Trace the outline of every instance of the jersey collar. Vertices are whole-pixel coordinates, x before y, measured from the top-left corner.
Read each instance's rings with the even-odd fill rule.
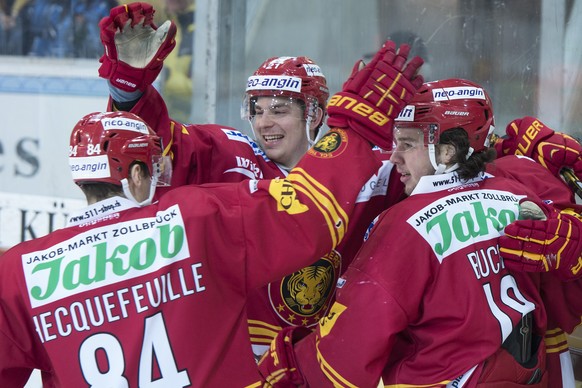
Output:
[[[442,191],[462,186],[466,186],[480,182],[493,176],[484,172],[480,172],[477,177],[466,180],[459,178],[457,173],[453,171],[454,172],[434,175],[429,175],[421,177],[417,185],[410,195],[412,195]]]
[[[139,207],[136,203],[126,198],[116,196],[98,202],[71,214],[67,221],[67,227],[98,222],[99,220],[110,217],[111,215],[127,209]]]

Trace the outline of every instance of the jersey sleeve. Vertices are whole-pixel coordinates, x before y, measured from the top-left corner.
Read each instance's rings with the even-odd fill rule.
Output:
[[[387,363],[397,334],[407,326],[407,315],[389,293],[373,278],[369,274],[350,267],[347,274],[349,281],[338,296],[327,317],[320,321],[315,332],[296,344],[294,350],[298,366],[308,386],[317,387],[331,385],[341,387],[375,387],[378,383],[383,369]]]
[[[162,97],[156,89],[150,85],[144,92],[142,96],[134,106],[130,112],[140,117],[161,137],[163,146],[163,154],[171,157],[173,166],[172,183],[172,188],[190,183],[207,183],[205,182],[197,182],[192,179],[193,175],[198,167],[197,163],[198,157],[205,157],[202,153],[203,147],[197,151],[197,142],[192,138],[188,137],[188,132],[185,125],[170,118],[166,105]],[[109,99],[108,109],[113,110],[112,98]],[[158,190],[158,196],[166,190]]]
[[[380,166],[380,162],[374,156],[368,143],[357,134],[348,130],[332,129],[302,159],[286,178],[269,180],[253,180],[248,182],[250,193],[243,189],[240,200],[243,216],[242,224],[247,255],[247,277],[252,288],[277,280],[312,263],[314,257],[320,257],[334,248],[341,242],[349,227],[357,196],[364,184]],[[259,197],[270,197],[269,202]]]
[[[542,280],[541,285],[543,292],[542,294],[548,318],[548,328],[559,327],[567,333],[572,333],[575,328],[581,323],[582,313],[582,301],[579,296],[582,292],[582,280],[580,279],[568,282],[563,282],[551,273],[544,273],[540,275]]]
[[[6,387],[24,387],[34,368],[22,368],[23,363],[25,363],[26,357],[22,352],[19,347],[15,344],[0,330],[0,348],[3,350],[0,353],[0,385]],[[0,326],[4,326],[6,318],[2,315],[0,318]]]
[[[298,366],[309,386],[327,386],[331,380],[334,386],[347,387],[360,386],[372,387],[377,385],[383,370],[389,362],[397,337],[419,313],[419,304],[425,291],[425,285],[428,281],[430,270],[417,266],[418,270],[411,273],[408,262],[398,258],[411,253],[418,257],[430,257],[418,243],[413,245],[411,234],[397,233],[398,223],[394,223],[393,218],[386,217],[389,211],[380,218],[367,242],[360,251],[354,262],[338,282],[338,293],[336,301],[327,317],[321,320],[314,333],[296,344],[294,350]],[[399,244],[394,244],[384,237],[400,235]],[[406,283],[418,285],[414,288],[406,287]],[[416,245],[416,252],[412,247]]]
[[[548,170],[528,157],[521,157],[514,155],[509,155],[496,159],[494,162],[487,165],[487,171],[493,175],[505,177],[521,183],[536,193],[542,200],[556,202],[574,202],[573,193],[563,181],[556,177]]]
[[[13,257],[19,253],[16,247],[0,256],[0,378],[0,387],[24,387],[34,369],[39,368],[50,370],[50,366],[43,357],[45,353],[36,336],[32,337],[28,334],[35,331],[31,321],[23,318],[18,312],[26,311],[26,307],[22,304],[21,289],[18,285],[20,278],[15,275],[18,271],[13,264],[17,262]],[[45,381],[46,386],[54,386]]]

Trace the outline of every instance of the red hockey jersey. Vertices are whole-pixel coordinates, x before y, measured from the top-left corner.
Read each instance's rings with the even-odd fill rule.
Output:
[[[111,198],[90,206],[71,217],[71,225],[42,238],[23,243],[4,253],[0,260],[0,387],[22,387],[33,369],[41,369],[45,387],[120,386],[207,387],[244,386],[256,384],[259,379],[249,340],[246,317],[246,304],[249,291],[301,268],[337,245],[346,231],[356,198],[363,184],[380,167],[367,142],[349,131],[335,130],[327,134],[335,141],[333,149],[318,150],[317,145],[285,179],[179,187],[162,196],[152,205],[140,208],[120,197]]]
[[[383,166],[363,188],[352,219],[352,225],[341,245],[308,266],[260,289],[252,292],[248,309],[250,334],[255,354],[259,355],[266,350],[270,342],[282,327],[298,325],[312,325],[325,315],[334,297],[334,286],[338,277],[348,266],[361,244],[362,236],[373,217],[403,198],[403,188],[385,154],[377,153],[379,159],[383,160]],[[141,116],[163,137],[167,152],[174,157],[173,187],[191,183],[222,182],[235,182],[250,178],[266,178],[283,177],[287,173],[270,160],[254,142],[240,132],[232,128],[213,124],[195,125],[186,125],[170,120],[164,101],[153,87],[149,87],[132,112]],[[563,182],[549,174],[547,170],[529,159],[531,165],[512,156],[497,159],[487,170],[495,175],[508,177],[526,184],[542,199],[554,202],[573,202],[572,193]],[[555,325],[550,317],[549,333],[546,337],[549,377],[552,387],[573,388],[573,375],[565,336],[562,330]],[[160,188],[162,192],[170,188]]]
[[[560,328],[558,322],[563,322],[567,327],[568,333],[573,330],[573,325],[579,324],[582,318],[571,322],[572,312],[581,307],[569,302],[562,293],[576,295],[580,293],[578,282],[574,282],[564,285],[561,281],[551,274],[542,275],[544,291],[542,297],[547,308],[548,318],[548,327],[545,337],[545,342],[547,355],[546,364],[548,375],[548,386],[554,388],[574,388],[576,384],[574,377],[572,361],[564,328]],[[542,200],[551,203],[574,203],[575,199],[572,192],[564,181],[554,176],[544,167],[527,157],[510,155],[502,157],[488,165],[487,171],[496,176],[503,176],[521,182],[536,193]],[[561,303],[557,303],[557,299],[561,299]]]
[[[385,387],[408,386],[473,386],[481,363],[498,350],[514,326],[529,312],[533,312],[536,334],[543,335],[546,328],[546,313],[539,291],[542,282],[540,274],[509,273],[504,267],[498,251],[496,240],[507,224],[517,218],[519,200],[524,197],[537,198],[533,192],[517,182],[503,178],[478,179],[463,185],[452,174],[423,177],[410,197],[383,213],[373,228],[370,237],[338,284],[337,299],[328,316],[320,324],[314,333],[295,345],[295,355],[301,371],[311,387],[340,386],[374,387],[381,376]],[[564,302],[556,300],[560,311],[564,312]],[[571,314],[571,322],[575,322],[576,314]]]
[[[326,314],[333,300],[336,282],[340,275],[347,267],[362,243],[364,235],[372,220],[381,212],[404,197],[402,184],[398,178],[392,178],[396,171],[388,160],[389,156],[376,149],[375,153],[382,165],[368,182],[362,186],[346,237],[336,249],[320,257],[314,256],[311,264],[251,293],[248,307],[249,329],[254,351],[258,358],[266,349],[281,327],[301,325],[312,326]],[[216,182],[235,182],[249,179],[284,177],[288,173],[266,156],[254,141],[235,129],[214,124],[194,125],[184,125],[170,120],[163,99],[153,87],[149,87],[131,112],[140,116],[163,138],[166,150],[173,155],[174,172],[171,189],[184,184]],[[304,243],[298,235],[294,243],[300,246]]]

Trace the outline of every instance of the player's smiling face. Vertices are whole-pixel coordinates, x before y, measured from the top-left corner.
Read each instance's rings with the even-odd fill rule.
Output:
[[[267,155],[270,159],[287,168],[293,168],[309,148],[309,144],[305,131],[306,123],[304,116],[304,110],[298,101],[290,98],[282,97],[271,97],[264,96],[258,97],[254,105],[255,113],[252,123],[258,142]]]

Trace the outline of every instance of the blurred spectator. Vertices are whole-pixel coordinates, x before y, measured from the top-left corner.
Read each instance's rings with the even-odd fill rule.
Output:
[[[190,121],[192,91],[192,68],[193,48],[195,25],[195,0],[165,0],[165,10],[169,18],[175,22],[178,28],[176,39],[177,47],[167,58],[164,63],[165,77],[162,90],[165,99],[168,104],[171,116],[178,121],[186,122]]]
[[[7,55],[23,55],[24,51],[23,44],[23,30],[21,14],[22,8],[27,4],[29,0],[0,0],[0,54]]]
[[[109,15],[109,10],[118,5],[118,1],[114,0],[78,0],[71,2],[74,4],[73,9],[73,26],[74,30],[73,39],[74,56],[82,58],[99,58],[103,53],[103,48],[99,37],[100,35],[98,23],[104,17]]]
[[[99,34],[98,24],[102,17],[108,15],[110,9],[121,2],[114,0],[70,0],[66,1],[52,0],[0,0],[0,54],[9,55],[23,55],[43,57],[58,57],[98,58],[103,54]]]
[[[73,47],[73,24],[71,14],[71,1],[43,0],[32,0],[27,5],[24,15],[23,25],[25,36],[25,53],[30,56],[72,57]],[[28,42],[30,42],[30,46],[28,51],[26,51]]]

